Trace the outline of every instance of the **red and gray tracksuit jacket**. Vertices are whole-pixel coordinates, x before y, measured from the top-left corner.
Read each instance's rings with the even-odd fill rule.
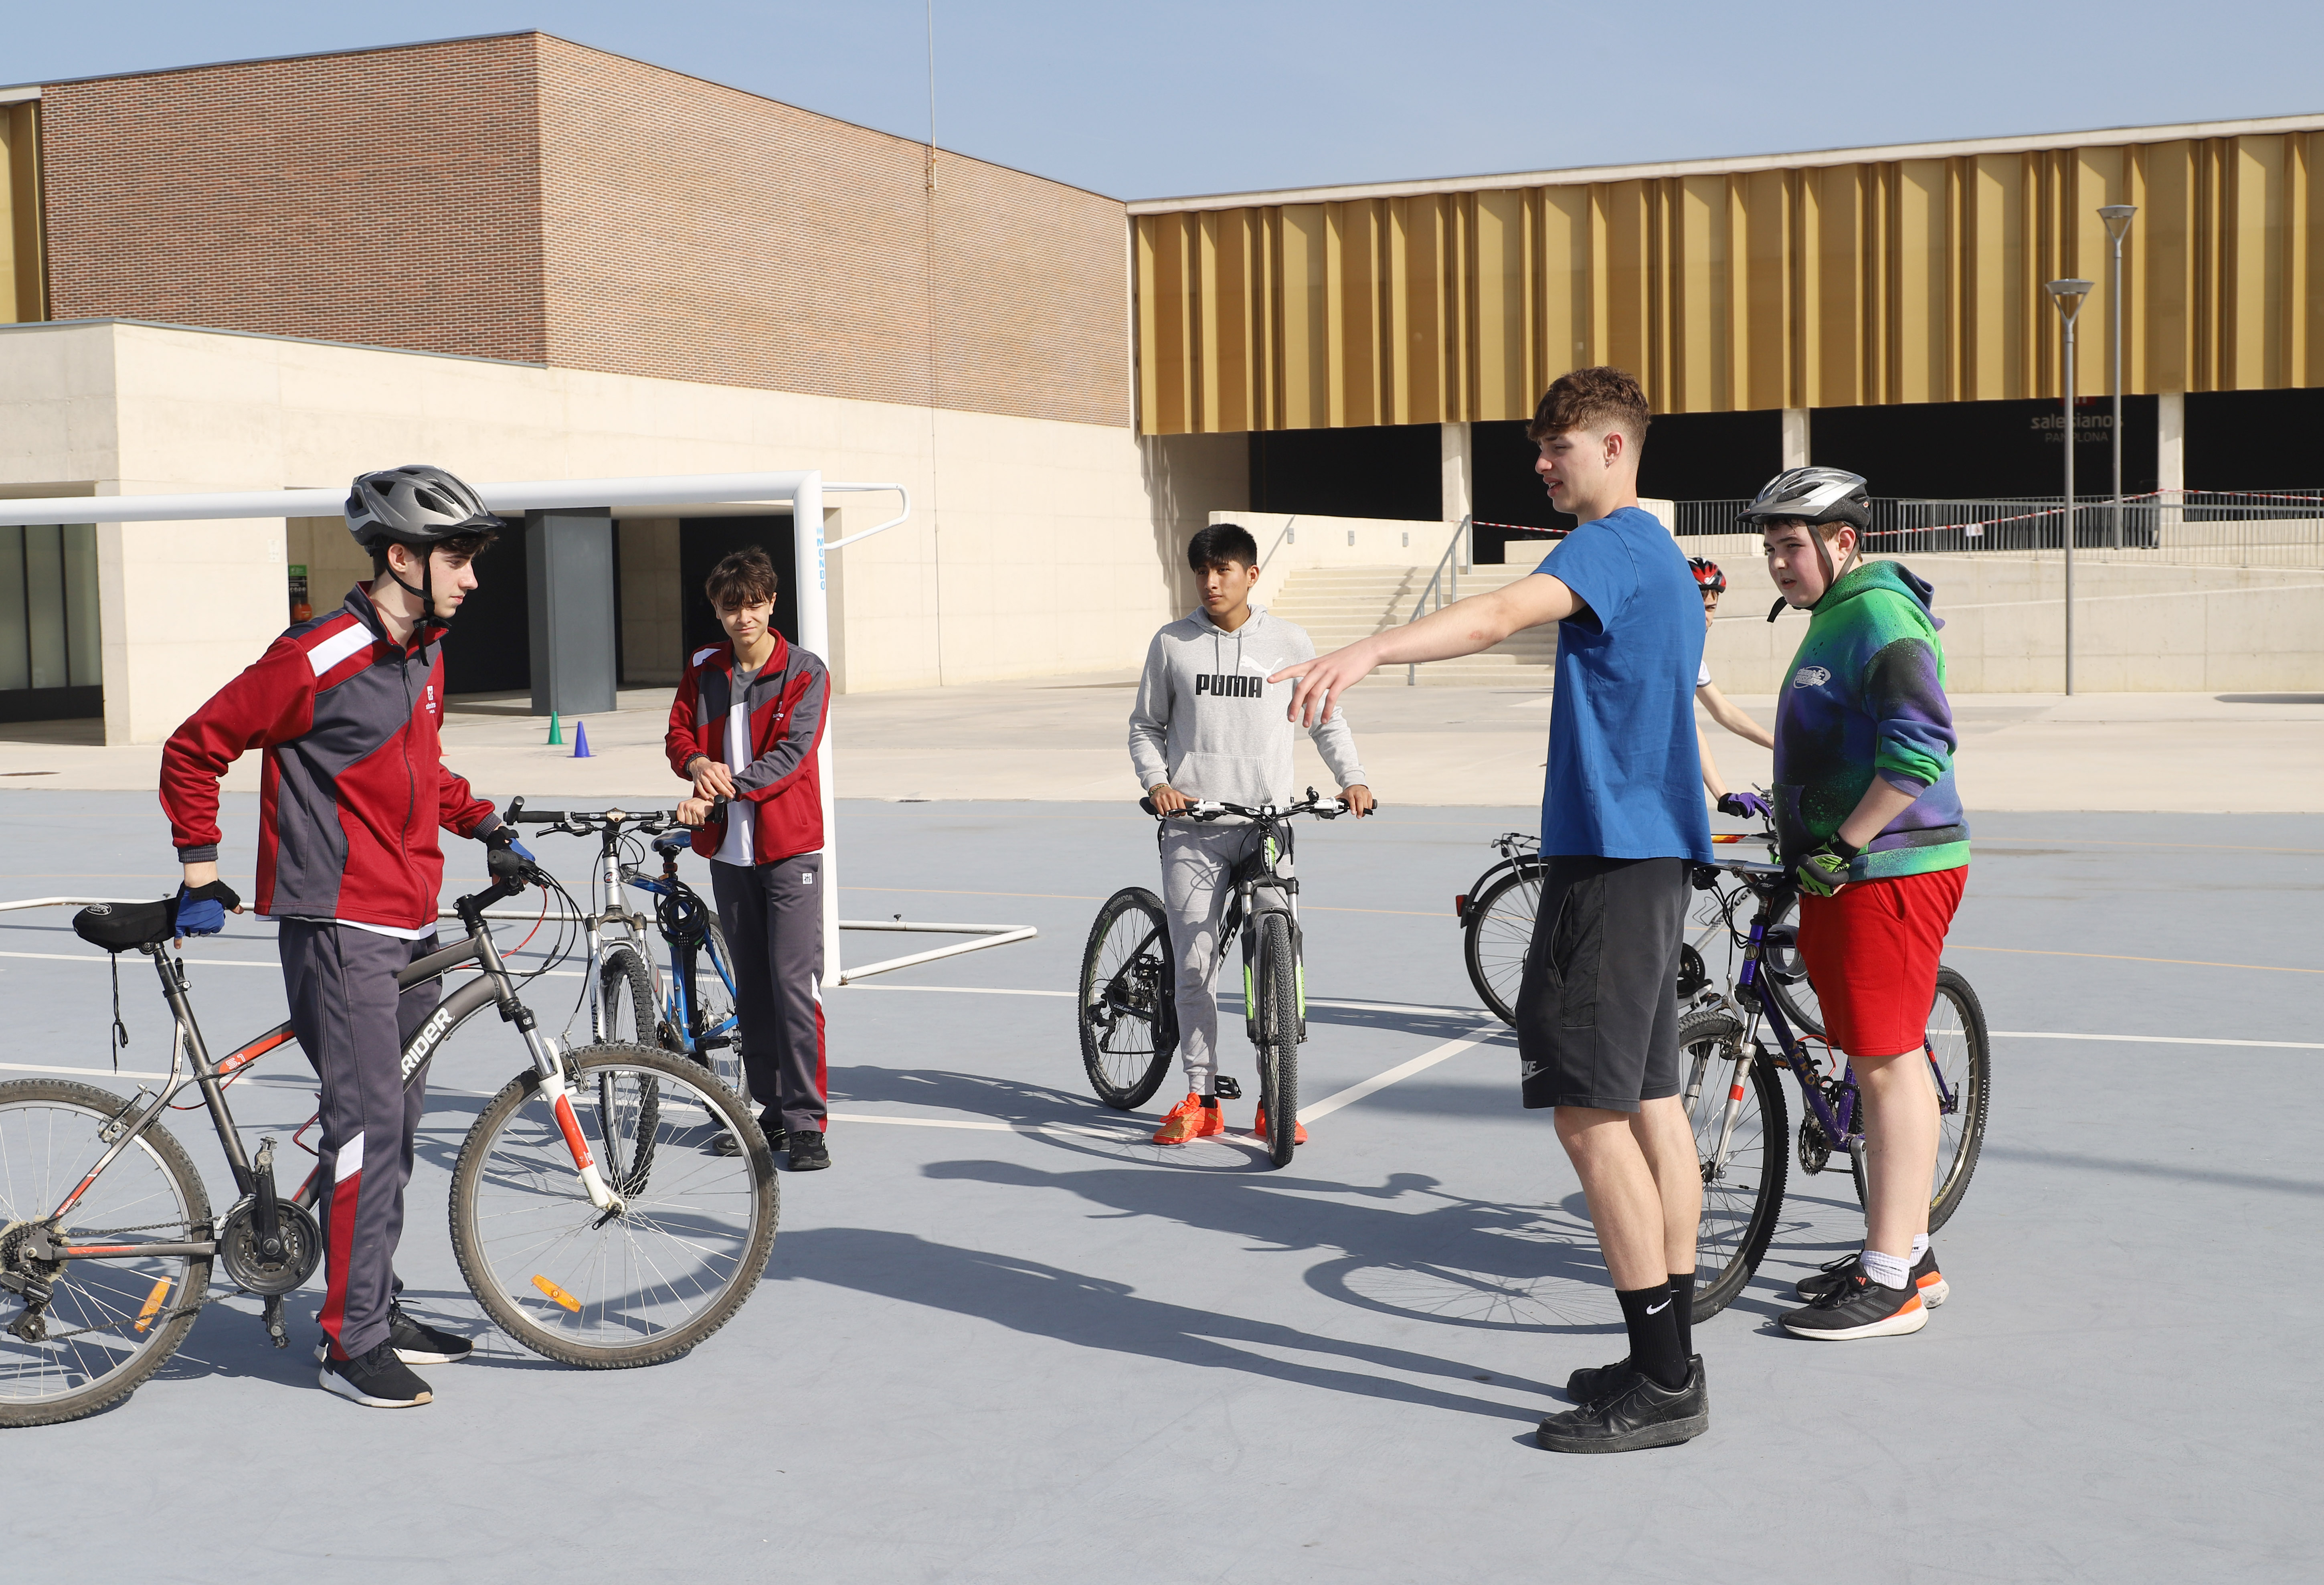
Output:
[[[435,924],[444,867],[437,827],[481,837],[501,823],[493,807],[441,763],[439,729],[445,681],[439,643],[393,644],[364,588],[356,586],[339,610],[290,629],[180,727],[164,746],[159,791],[181,863],[217,859],[218,779],[235,758],[254,748],[264,751],[255,909],[262,915],[423,929]]]
[[[740,701],[746,715],[749,763],[735,774],[736,797],[750,805],[754,862],[767,863],[820,850],[825,842],[816,750],[825,729],[829,696],[828,672],[819,657],[790,644],[777,633],[772,651]],[[687,778],[686,764],[697,753],[729,765],[728,735],[733,706],[733,645],[724,642],[697,650],[690,658],[669,714],[666,748],[673,770]],[[696,830],[693,851],[706,859],[716,854],[726,835],[724,817]]]

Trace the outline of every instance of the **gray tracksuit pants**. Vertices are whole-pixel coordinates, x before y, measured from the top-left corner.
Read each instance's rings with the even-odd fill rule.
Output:
[[[325,1184],[317,1204],[325,1249],[326,1295],[318,1319],[336,1359],[359,1356],[387,1339],[392,1302],[401,1285],[392,1267],[403,1224],[404,1197],[425,1101],[426,1063],[407,1088],[400,1074],[401,1053],[439,1001],[440,981],[431,981],[399,994],[394,977],[415,959],[438,948],[435,935],[414,943],[329,922],[281,919],[277,942],[293,1032],[322,1082],[318,1166]]]
[[[720,926],[734,960],[735,1000],[742,1060],[752,1098],[762,1110],[778,1110],[785,1130],[819,1132],[826,1127],[826,1074],[824,1018],[819,991],[823,963],[821,854],[810,853],[747,868],[714,860],[709,865]]]
[[[1230,882],[1234,866],[1253,851],[1261,829],[1254,824],[1194,825],[1175,821],[1163,826],[1160,845],[1164,907],[1170,922],[1170,947],[1176,965],[1175,994],[1180,1053],[1192,1092],[1210,1092],[1214,1087],[1218,1064],[1218,1009],[1213,984],[1220,965],[1220,934],[1225,908],[1233,893]]]

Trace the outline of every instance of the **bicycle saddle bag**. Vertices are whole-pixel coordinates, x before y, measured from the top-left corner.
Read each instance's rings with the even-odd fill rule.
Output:
[[[178,902],[174,897],[144,903],[94,903],[79,910],[71,919],[72,929],[83,939],[113,954],[155,945],[172,937]]]

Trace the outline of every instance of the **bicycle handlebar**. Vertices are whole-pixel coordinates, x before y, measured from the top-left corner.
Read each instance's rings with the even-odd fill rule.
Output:
[[[577,835],[591,835],[605,830],[629,829],[650,834],[676,828],[678,824],[672,810],[630,811],[619,808],[596,811],[525,810],[521,797],[512,802],[503,819],[511,824],[538,825]],[[725,802],[716,799],[713,810]]]
[[[1228,816],[1257,819],[1276,818],[1311,813],[1323,819],[1334,819],[1349,812],[1347,804],[1340,798],[1323,799],[1311,787],[1305,800],[1286,806],[1247,806],[1216,800],[1193,800],[1185,809],[1165,814],[1157,809],[1150,796],[1141,797],[1138,803],[1142,811],[1158,820],[1177,817],[1206,823]],[[1371,809],[1376,813],[1382,806],[1375,800]]]

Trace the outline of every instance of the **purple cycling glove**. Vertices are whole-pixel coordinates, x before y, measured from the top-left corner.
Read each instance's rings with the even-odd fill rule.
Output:
[[[1720,813],[1736,817],[1766,820],[1771,816],[1771,807],[1765,798],[1754,792],[1731,792],[1721,795],[1716,801],[1716,806]]]

